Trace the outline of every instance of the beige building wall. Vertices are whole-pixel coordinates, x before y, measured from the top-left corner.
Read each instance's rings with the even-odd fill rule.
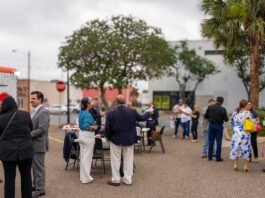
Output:
[[[35,80],[31,80],[30,85],[30,91],[41,91],[44,95],[45,101],[47,101],[47,105],[60,104],[67,104],[67,85],[66,87],[64,91],[65,92],[60,93],[57,91],[56,86],[56,82],[41,81]],[[21,103],[21,108],[25,109],[26,111],[28,108],[28,103],[27,101],[29,100],[26,93],[23,92],[27,91],[27,80],[18,80],[18,98]],[[70,86],[70,102],[73,103],[79,103],[82,98],[82,90],[80,89],[75,88],[74,86]]]

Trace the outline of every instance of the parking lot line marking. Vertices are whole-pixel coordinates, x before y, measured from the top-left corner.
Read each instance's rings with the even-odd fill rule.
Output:
[[[51,136],[49,136],[49,140],[50,139],[56,142],[64,144],[62,143],[65,143],[61,140]]]

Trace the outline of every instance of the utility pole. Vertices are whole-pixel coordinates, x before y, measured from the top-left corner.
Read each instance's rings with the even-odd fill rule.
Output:
[[[28,60],[28,112],[30,112],[30,92],[31,94],[30,86],[31,88],[30,83],[30,77],[31,63],[31,53],[29,50],[27,54]]]
[[[69,90],[70,92],[69,84],[70,86],[69,79],[69,70],[67,67],[67,124],[70,124],[70,106],[69,108],[70,104],[70,95]]]

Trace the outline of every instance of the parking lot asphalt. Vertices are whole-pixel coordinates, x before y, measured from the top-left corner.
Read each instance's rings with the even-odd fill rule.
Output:
[[[110,198],[125,197],[139,198],[144,197],[158,198],[163,197],[197,197],[208,198],[217,197],[264,197],[265,191],[264,180],[265,182],[265,173],[260,172],[265,166],[265,161],[250,164],[250,173],[243,173],[243,164],[238,172],[232,171],[232,163],[229,159],[229,147],[223,149],[223,154],[224,162],[209,161],[201,158],[201,147],[202,143],[201,139],[196,143],[192,143],[188,140],[175,139],[171,138],[172,130],[167,128],[163,139],[166,151],[163,155],[158,143],[150,153],[145,152],[141,155],[135,151],[135,162],[136,168],[133,179],[133,186],[128,186],[122,185],[119,187],[115,187],[107,185],[107,181],[111,178],[110,162],[106,161],[107,174],[103,176],[101,168],[93,168],[91,173],[95,180],[90,184],[81,184],[79,180],[79,173],[76,169],[71,167],[66,172],[64,169],[66,163],[63,158],[63,145],[64,131],[59,128],[53,127],[49,131],[50,139],[50,150],[46,156],[46,194],[45,198],[83,198],[92,197],[99,198],[106,197]],[[16,197],[20,198],[20,181],[18,172],[16,182]],[[3,182],[0,185],[0,197],[3,197]],[[0,170],[0,177],[3,178],[3,170],[1,165]],[[258,144],[261,150],[262,144]]]

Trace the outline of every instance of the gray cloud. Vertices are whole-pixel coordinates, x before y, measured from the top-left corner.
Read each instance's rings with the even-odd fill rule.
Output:
[[[145,20],[148,24],[161,28],[167,40],[194,39],[201,39],[199,25],[204,16],[200,9],[200,0],[99,0],[78,0],[74,1],[70,0],[26,0],[20,1],[10,0],[1,2],[0,15],[0,65],[14,66],[21,72],[21,78],[27,78],[27,62],[26,51],[31,50],[32,78],[46,80],[55,79],[59,79],[63,76],[61,70],[56,67],[58,50],[59,47],[65,38],[87,21],[97,18],[107,18],[113,15],[123,14],[124,15],[131,15]],[[12,53],[12,49],[17,49],[18,53]]]

